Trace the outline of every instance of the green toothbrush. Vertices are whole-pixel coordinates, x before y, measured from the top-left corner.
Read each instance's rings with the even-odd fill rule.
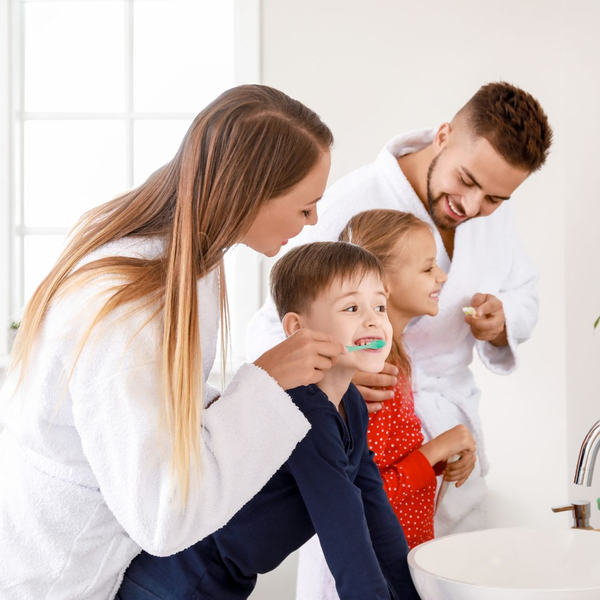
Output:
[[[383,348],[386,344],[385,340],[374,340],[374,341],[364,345],[360,346],[346,346],[347,352],[353,352],[358,350],[375,349],[379,349]]]

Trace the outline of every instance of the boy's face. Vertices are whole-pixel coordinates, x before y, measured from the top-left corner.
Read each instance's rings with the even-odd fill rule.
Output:
[[[360,350],[341,356],[337,365],[348,368],[374,373],[380,372],[390,351],[393,336],[392,327],[387,315],[387,300],[383,283],[375,274],[367,274],[361,279],[348,279],[342,283],[339,279],[334,280],[330,288],[324,291],[315,299],[306,312],[297,316],[301,327],[316,330],[330,335],[345,346],[359,345],[378,339],[386,340],[386,346],[378,350]]]

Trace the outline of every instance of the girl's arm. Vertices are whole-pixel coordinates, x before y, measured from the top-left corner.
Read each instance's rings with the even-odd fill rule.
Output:
[[[438,472],[432,468],[428,460],[417,448],[407,456],[391,464],[382,465],[375,459],[374,461],[378,468],[384,485],[384,489],[392,506],[396,507],[402,504],[417,491],[436,484],[436,475],[442,474],[443,468]]]
[[[372,413],[369,418],[368,441],[369,448],[374,452],[374,461],[379,469],[389,501],[395,507],[400,505],[417,491],[436,484],[436,472],[428,460],[418,449],[421,445],[422,437],[420,423],[416,417],[409,423],[403,422],[399,414],[391,410],[394,404],[399,401],[395,398],[388,403],[387,407],[376,413]]]

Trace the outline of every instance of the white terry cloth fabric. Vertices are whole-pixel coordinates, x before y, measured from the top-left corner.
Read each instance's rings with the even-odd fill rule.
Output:
[[[410,212],[432,226],[438,249],[437,262],[449,275],[440,297],[440,311],[436,317],[425,316],[410,322],[404,334],[404,340],[413,362],[414,376],[415,408],[422,421],[426,441],[461,423],[468,426],[476,438],[478,449],[477,466],[466,484],[457,490],[451,485],[435,517],[436,536],[485,527],[486,499],[485,477],[488,467],[479,415],[479,392],[469,368],[475,347],[485,366],[497,374],[510,374],[517,366],[517,346],[530,337],[537,318],[536,272],[519,241],[510,200],[489,217],[473,219],[459,226],[456,231],[454,255],[451,261],[427,211],[399,167],[397,157],[425,148],[432,142],[435,130],[417,130],[394,137],[381,151],[376,161],[349,174],[328,189],[319,205],[320,218],[316,226],[304,230],[286,249],[313,241],[335,240],[351,217],[362,211],[381,208]],[[494,294],[504,303],[509,345],[501,348],[474,339],[463,318],[462,307],[469,305],[472,295],[477,292]],[[247,356],[255,358],[285,338],[273,303],[270,298],[249,324]]]
[[[314,535],[310,540],[305,543],[300,550],[298,568],[298,574],[296,588],[296,600],[340,600],[337,591],[334,578],[327,565],[321,545],[318,536]]]
[[[219,399],[204,411],[201,442],[202,471],[199,479],[193,476],[187,509],[183,512],[178,494],[172,495],[170,442],[162,412],[162,395],[159,318],[147,324],[149,309],[125,317],[121,309],[101,323],[81,356],[67,387],[66,378],[78,339],[96,313],[113,282],[104,277],[55,303],[49,312],[24,385],[15,388],[16,375],[8,379],[0,394],[0,421],[5,428],[0,437],[0,585],[2,600],[63,600],[82,599],[103,600],[115,598],[125,568],[142,548],[155,555],[169,555],[183,550],[224,525],[266,483],[309,430],[309,424],[281,387],[265,372],[251,364],[243,365]],[[215,357],[219,316],[217,278],[213,272],[198,283],[203,370],[206,381]],[[90,255],[89,259],[113,255],[156,257],[163,251],[161,240],[137,238],[111,243]],[[221,393],[206,385],[205,407]]]

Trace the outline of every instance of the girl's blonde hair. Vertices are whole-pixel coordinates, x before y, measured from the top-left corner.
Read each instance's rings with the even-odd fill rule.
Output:
[[[124,305],[154,307],[153,317],[162,316],[162,370],[166,419],[172,446],[172,468],[185,504],[189,493],[190,474],[194,466],[200,472],[200,431],[203,393],[203,382],[196,282],[217,268],[220,282],[220,303],[224,365],[229,326],[223,257],[226,250],[241,241],[263,205],[271,199],[284,195],[307,175],[333,143],[332,133],[314,112],[280,91],[261,85],[246,85],[226,91],[198,114],[186,134],[174,158],[153,174],[142,185],[84,214],[73,230],[66,247],[53,268],[34,293],[26,308],[13,350],[12,369],[20,366],[20,382],[24,376],[46,313],[59,292],[76,288],[103,275],[117,276],[122,283],[114,286],[108,299],[79,344],[78,357],[93,328],[115,309]],[[159,236],[165,240],[165,253],[153,260],[120,256],[105,257],[76,268],[88,254],[107,243],[128,236]]]
[[[359,213],[350,219],[338,239],[360,245],[378,258],[387,274],[396,268],[401,257],[398,253],[398,245],[405,242],[409,235],[420,228],[430,228],[427,224],[410,213],[386,209],[377,209]],[[388,361],[397,366],[404,377],[408,386],[411,376],[411,363],[408,355],[401,341],[397,342],[395,336]]]

